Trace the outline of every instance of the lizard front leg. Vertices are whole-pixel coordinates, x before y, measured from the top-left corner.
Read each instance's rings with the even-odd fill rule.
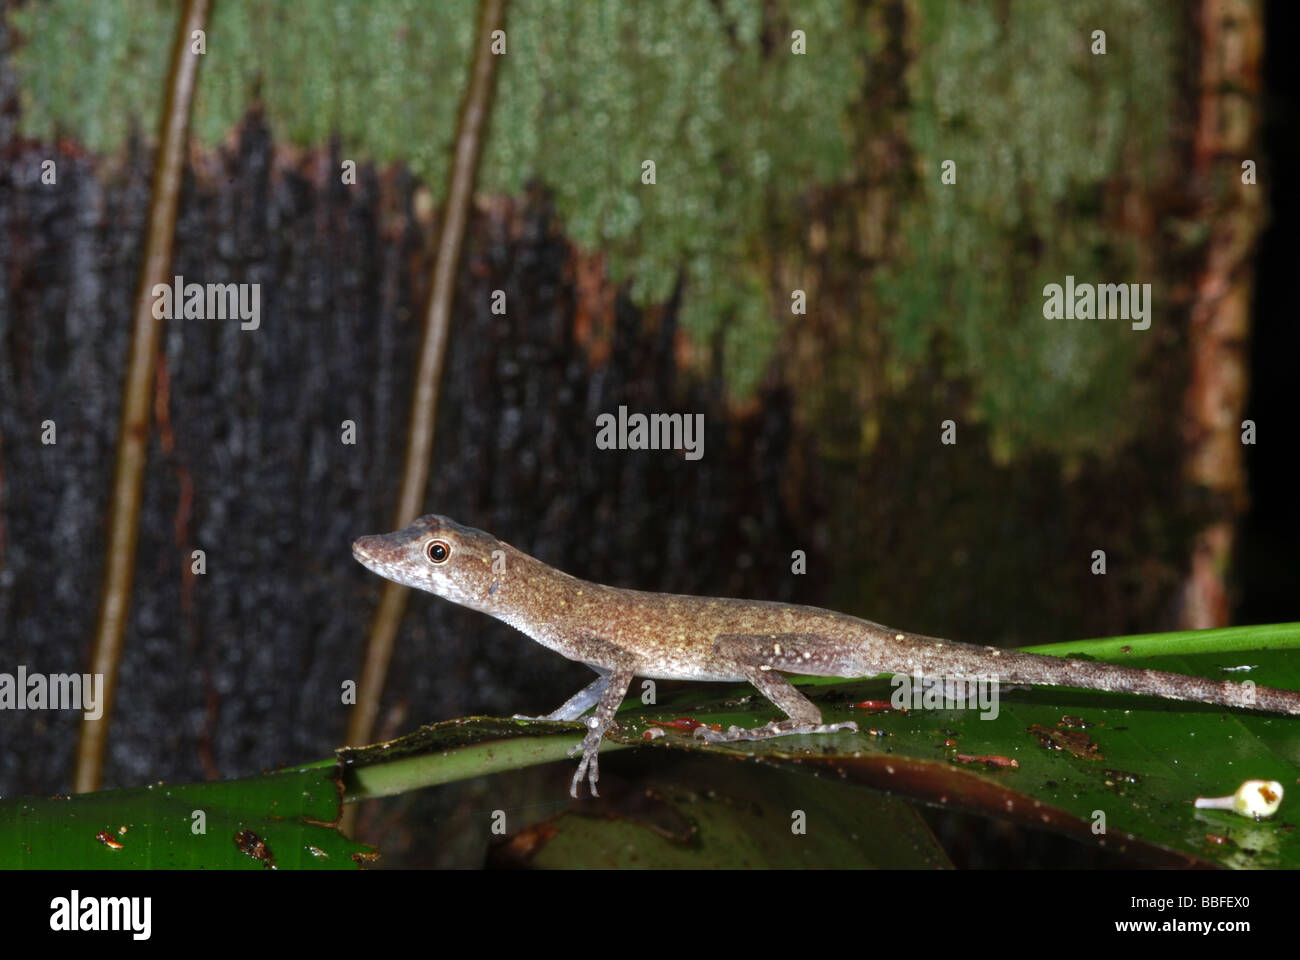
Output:
[[[745,678],[786,715],[787,719],[748,729],[733,726],[723,733],[704,726],[695,729],[695,735],[711,742],[726,742],[742,740],[758,740],[794,734],[816,734],[859,730],[855,722],[823,724],[820,710],[789,683],[779,671],[798,672],[809,666],[825,666],[825,661],[836,658],[838,651],[830,642],[811,634],[755,635],[730,634],[718,637],[714,644],[714,653],[720,658],[736,666]]]
[[[589,709],[598,702],[610,681],[610,671],[592,667],[601,675],[552,712],[542,716],[513,715],[513,719],[548,721],[576,721]]]
[[[570,793],[575,799],[578,795],[578,788],[585,774],[593,797],[598,796],[597,783],[599,778],[598,761],[598,750],[604,733],[613,723],[614,714],[626,694],[634,675],[633,669],[629,662],[612,669],[609,675],[596,682],[603,683],[596,710],[585,722],[588,729],[585,738],[569,752],[570,757],[581,748],[582,758],[571,784]],[[572,699],[570,703],[588,693],[597,683],[592,683]]]

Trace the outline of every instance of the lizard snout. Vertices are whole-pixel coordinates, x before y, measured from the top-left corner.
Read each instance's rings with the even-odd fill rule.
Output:
[[[371,549],[377,537],[372,536],[365,536],[359,538],[352,543],[352,551],[354,558],[364,563],[375,560],[374,554]]]

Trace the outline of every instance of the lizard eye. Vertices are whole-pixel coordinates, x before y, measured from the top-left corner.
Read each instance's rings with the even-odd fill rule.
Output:
[[[426,554],[433,563],[440,564],[445,562],[451,556],[451,547],[446,541],[438,540],[431,540],[426,547]]]

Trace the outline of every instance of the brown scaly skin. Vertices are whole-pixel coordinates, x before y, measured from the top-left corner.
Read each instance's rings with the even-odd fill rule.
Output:
[[[750,682],[789,717],[748,731],[733,727],[726,734],[699,727],[695,734],[711,741],[759,739],[783,735],[858,730],[855,723],[822,724],[820,710],[785,680],[785,673],[853,678],[919,672],[922,676],[1066,686],[1127,693],[1300,715],[1300,693],[1169,673],[1010,651],[905,633],[833,611],[793,604],[643,592],[591,583],[563,573],[485,533],[431,514],[394,533],[359,538],[352,546],[355,559],[377,574],[496,617],[569,659],[586,663],[600,676],[549,715],[539,719],[576,721],[594,705],[582,743],[582,759],[570,788],[574,797],[585,774],[596,796],[598,747],[634,677]]]

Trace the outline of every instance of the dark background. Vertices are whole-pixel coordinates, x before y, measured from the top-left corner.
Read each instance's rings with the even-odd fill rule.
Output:
[[[1248,448],[1251,508],[1244,521],[1241,556],[1241,599],[1236,611],[1237,620],[1246,624],[1294,620],[1299,579],[1292,549],[1300,530],[1300,502],[1293,479],[1300,439],[1295,413],[1300,410],[1293,370],[1300,346],[1294,278],[1297,250],[1295,225],[1300,214],[1300,193],[1293,177],[1282,176],[1269,189],[1269,222],[1260,240],[1251,349],[1252,391],[1246,415],[1257,420],[1266,411],[1286,411],[1275,426],[1283,433],[1273,442]],[[1300,116],[1297,112],[1299,66],[1280,43],[1266,46],[1264,65],[1265,90],[1262,142],[1272,168],[1279,171],[1294,170],[1300,162]],[[1265,5],[1267,37],[1294,36],[1300,27],[1295,5],[1276,0]]]

